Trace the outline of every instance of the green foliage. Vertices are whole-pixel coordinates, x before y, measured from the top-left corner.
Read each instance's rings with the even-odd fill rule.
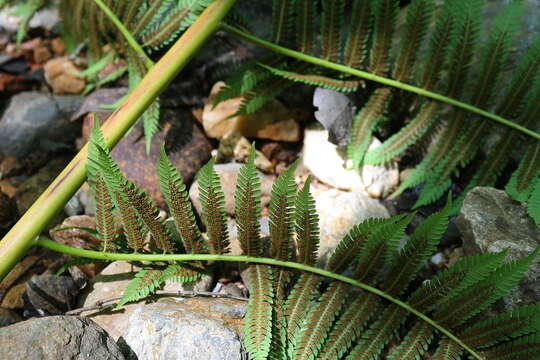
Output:
[[[436,9],[434,0],[413,0],[405,9],[404,23],[398,25],[399,0],[321,1],[320,8],[307,1],[290,1],[274,0],[274,42],[284,44],[303,53],[434,92],[490,112],[529,129],[537,129],[539,116],[538,78],[540,73],[540,37],[534,41],[513,70],[507,61],[522,11],[522,1],[512,1],[502,8],[491,26],[485,41],[480,42],[482,24],[481,17],[484,0],[447,0]],[[517,143],[523,143],[522,134],[511,128],[503,128],[471,112],[400,92],[395,88],[370,84],[360,87],[358,79],[298,60],[273,58],[273,64],[263,61],[260,69],[252,65],[233,76],[215,102],[243,94],[246,104],[239,112],[250,113],[256,111],[270,98],[295,82],[321,87],[347,93],[361,92],[364,100],[354,118],[347,153],[355,168],[368,164],[380,164],[407,153],[421,151],[423,157],[396,192],[394,196],[413,186],[424,183],[417,207],[434,202],[448,191],[452,179],[474,160],[480,166],[467,178],[466,191],[476,186],[494,186],[511,159]],[[540,188],[538,174],[540,164],[528,156],[507,187],[509,194],[529,203],[529,213],[540,224],[539,196],[530,197],[533,188]],[[383,129],[395,131],[379,147],[368,151],[373,134]],[[484,158],[482,147],[488,138],[496,139]],[[522,145],[525,150],[535,147],[536,140]],[[514,183],[518,178],[522,184],[517,190]],[[452,211],[459,207],[462,195]],[[430,142],[429,153],[424,150]],[[282,81],[271,81],[278,76]]]
[[[327,269],[336,274],[347,272],[352,279],[376,286],[387,297],[404,301],[405,305],[389,302],[372,292],[351,290],[344,281],[325,282],[317,275],[264,264],[249,265],[247,280],[251,294],[244,322],[244,342],[251,359],[417,359],[431,355],[435,359],[456,359],[466,356],[465,349],[438,332],[431,323],[409,313],[415,308],[449,330],[469,347],[487,359],[538,359],[540,324],[540,306],[536,304],[514,309],[510,312],[488,317],[485,311],[496,301],[504,296],[517,284],[540,251],[540,247],[523,259],[504,263],[506,252],[488,253],[466,258],[417,287],[412,286],[420,269],[434,251],[448,224],[452,204],[450,195],[443,210],[433,214],[417,227],[404,245],[400,247],[405,231],[415,214],[402,215],[387,219],[368,219],[352,228],[338,245],[328,260]],[[125,225],[135,221],[141,234],[147,234],[134,251],[145,253],[197,251],[205,249],[180,177],[163,150],[157,166],[162,191],[183,241],[179,243],[162,225],[153,206],[132,183],[123,177],[105,149],[100,146],[103,141],[97,126],[92,133],[90,153],[89,177],[99,203],[101,202],[99,234],[101,239],[109,238],[112,222],[111,209],[129,204],[129,211],[119,211]],[[270,206],[270,240],[263,242],[259,233],[260,201],[260,184],[254,165],[255,149],[253,145],[246,164],[240,171],[236,195],[237,224],[242,251],[251,257],[266,254],[277,260],[295,261],[307,265],[315,265],[319,239],[318,220],[309,187],[310,178],[297,193],[294,178],[295,164],[279,176],[272,190]],[[165,281],[194,282],[210,269],[211,264],[196,262],[169,263],[156,262],[141,269],[129,285],[120,303],[138,300],[156,291]],[[211,252],[221,254],[227,251],[222,192],[211,160],[198,174],[203,214]],[[112,241],[117,249],[129,251],[124,238],[116,233]],[[112,200],[108,193],[115,192],[117,201]],[[127,213],[136,214],[133,219],[126,219]],[[161,239],[149,243],[148,238]]]

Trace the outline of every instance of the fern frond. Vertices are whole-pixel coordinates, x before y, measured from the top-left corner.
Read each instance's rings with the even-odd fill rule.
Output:
[[[423,104],[418,113],[410,122],[376,148],[368,152],[364,160],[366,164],[378,164],[386,162],[390,160],[395,156],[403,152],[427,132],[428,132],[438,118],[438,113],[440,109],[439,105],[435,102],[428,102]]]
[[[146,32],[142,36],[143,47],[150,48],[153,50],[157,50],[169,44],[176,35],[186,28],[185,21],[190,12],[189,8],[174,9],[164,22],[160,22],[156,27]]]
[[[368,360],[377,359],[385,346],[387,345],[400,326],[406,319],[407,315],[407,311],[393,304],[385,308],[382,312],[380,316],[359,339],[357,344],[346,359],[363,360]]]
[[[143,6],[143,4],[145,0],[130,0],[125,12],[123,14],[122,18],[122,22],[129,30],[133,30],[131,25],[134,21],[136,17],[136,16]]]
[[[357,90],[361,83],[361,81],[355,80],[344,80],[334,79],[326,76],[314,74],[305,74],[287,71],[261,64],[261,66],[268,70],[273,74],[292,81],[320,87],[336,91],[347,93],[352,92]]]
[[[421,224],[416,228],[413,234],[403,249],[398,256],[393,262],[389,275],[380,287],[390,295],[398,295],[403,292],[409,283],[428,257],[432,254],[439,240],[444,233],[448,224],[449,216],[449,212],[451,209],[451,200],[449,196],[446,206],[440,212],[432,214]]]
[[[322,27],[321,31],[322,39],[322,57],[330,61],[335,62],[338,60],[339,52],[341,45],[341,24],[343,20],[343,13],[345,4],[344,0],[322,0]]]
[[[373,42],[370,57],[370,63],[369,67],[370,71],[378,75],[384,75],[389,65],[389,58],[398,12],[398,6],[399,2],[395,0],[373,0],[373,7],[374,22],[373,29]]]
[[[347,148],[347,156],[353,160],[353,167],[358,168],[363,161],[365,153],[371,141],[372,137],[371,135],[377,123],[381,118],[387,107],[392,95],[392,90],[389,88],[378,88],[369,99],[362,109],[358,112],[353,121],[352,131],[350,141]]]
[[[268,102],[274,99],[279,93],[283,91],[293,83],[286,79],[278,77],[274,77],[260,83],[251,91],[245,94],[239,108],[234,116],[242,114],[253,114],[263,107]]]
[[[540,143],[538,142],[531,145],[527,150],[519,165],[518,169],[513,173],[511,178],[506,187],[507,193],[515,200],[523,202],[528,199],[533,190],[534,179],[536,178],[540,168]]]
[[[94,191],[95,191],[96,213],[96,229],[99,235],[99,237],[102,243],[102,247],[103,251],[109,251],[116,234],[115,226],[112,214],[113,207],[109,190],[105,182],[101,176],[98,173],[97,176]]]
[[[147,269],[143,269],[136,273],[134,279],[130,281],[121,299],[118,303],[116,307],[120,307],[129,302],[137,301],[146,297],[151,294],[155,292],[160,285],[161,284],[160,279],[162,275],[162,270]]]
[[[157,165],[157,171],[160,188],[173,218],[177,229],[182,239],[183,245],[188,253],[201,253],[203,249],[203,245],[200,231],[197,225],[188,193],[180,175],[165,153],[165,149],[161,145],[160,154],[160,158]]]
[[[471,326],[461,332],[459,336],[469,345],[475,348],[484,348],[521,336],[526,335],[540,331],[540,302],[532,305],[517,308],[509,312],[498,315]]]
[[[236,220],[238,231],[238,237],[243,253],[249,256],[260,256],[262,252],[261,246],[259,218],[260,220],[261,202],[260,198],[261,194],[259,178],[254,163],[256,153],[254,144],[252,144],[246,163],[240,170],[238,176],[237,187],[235,195],[235,208]]]
[[[284,42],[287,38],[290,32],[292,23],[292,16],[294,8],[292,0],[273,0],[272,21],[272,41],[275,43],[280,43]]]
[[[393,78],[402,82],[409,82],[419,53],[418,49],[420,48],[425,37],[434,9],[434,4],[432,0],[413,0],[407,8],[407,16],[399,53],[398,58],[393,70]]]
[[[248,278],[250,286],[250,297],[244,322],[244,342],[251,359],[262,360],[267,359],[270,349],[271,342],[272,312],[273,297],[272,280],[272,267],[265,265],[251,265],[249,269]]]
[[[219,178],[213,167],[215,159],[211,159],[199,172],[199,193],[202,210],[202,218],[206,228],[211,247],[211,253],[216,254],[222,254],[229,251],[229,244],[227,228],[227,220],[224,208],[224,197]]]
[[[170,264],[163,270],[159,279],[160,283],[164,283],[166,281],[171,281],[183,284],[193,283],[199,280],[203,275],[203,270],[190,266],[183,264]]]
[[[434,360],[460,360],[461,358],[460,354],[464,351],[458,344],[446,337],[443,337],[440,342],[432,358]]]
[[[372,9],[370,0],[355,0],[352,7],[350,30],[346,42],[344,53],[343,63],[347,66],[354,68],[359,68],[364,61],[367,54],[367,46],[371,33],[371,13]]]
[[[536,181],[535,181],[533,190],[529,199],[527,209],[528,214],[532,217],[538,227],[540,224],[540,179],[537,177]]]
[[[335,325],[332,329],[324,345],[321,353],[317,359],[326,360],[340,360],[344,354],[348,351],[354,341],[359,337],[367,323],[381,308],[381,304],[376,296],[372,294],[368,294],[361,292],[351,304],[347,305],[347,309],[339,317]]]
[[[294,172],[298,164],[298,160],[277,178],[272,188],[269,211],[270,229],[271,241],[270,254],[272,258],[286,261],[290,259],[291,251],[291,243],[294,223],[293,220],[293,212],[295,191]]]
[[[436,320],[453,328],[458,327],[469,319],[485,309],[494,302],[508,293],[518,282],[522,277],[540,250],[540,247],[528,256],[517,261],[513,261],[503,265],[497,269],[485,279],[467,288],[462,292],[451,299],[447,300],[440,305],[432,317]]]
[[[299,192],[296,198],[295,205],[295,225],[296,241],[298,252],[297,261],[307,265],[314,265],[317,257],[317,252],[319,244],[319,234],[318,215],[315,208],[315,201],[313,196],[309,193],[311,177],[308,177],[304,184],[304,187]]]
[[[143,248],[144,244],[144,239],[140,217],[138,216],[136,211],[131,205],[120,193],[116,192],[115,197],[122,220],[124,233],[127,241],[128,246],[136,253]]]
[[[426,352],[435,335],[434,329],[429,324],[419,319],[412,328],[407,333],[403,341],[388,354],[388,360],[405,360],[409,359],[414,360],[421,358]]]
[[[150,152],[153,136],[158,132],[159,128],[159,123],[160,105],[159,98],[156,98],[150,105],[147,109],[143,114],[143,126],[145,139],[146,149],[147,154],[151,153]]]
[[[99,33],[97,21],[97,16],[98,8],[95,2],[91,1],[88,5],[88,31],[89,49],[93,59],[99,59],[101,53],[101,49],[99,39]]]
[[[297,14],[297,48],[302,52],[308,54],[312,51],[313,47],[314,37],[315,30],[313,22],[315,15],[315,10],[316,4],[311,0],[297,0],[296,4]]]
[[[306,317],[305,323],[302,327],[304,331],[301,332],[295,350],[294,359],[299,360],[310,360],[315,358],[321,350],[324,342],[328,335],[331,326],[336,316],[343,306],[346,295],[346,284],[339,282],[333,282],[323,294],[318,301],[310,310]]]
[[[163,4],[163,0],[155,0],[150,2],[148,7],[145,12],[141,12],[142,16],[138,19],[133,24],[130,29],[133,34],[140,34],[144,28],[153,22],[152,20],[156,14]]]
[[[508,343],[494,348],[484,352],[484,356],[491,360],[538,360],[540,351],[540,333],[536,333],[522,338],[520,338]]]
[[[287,340],[288,344],[294,344],[301,329],[304,320],[309,308],[310,303],[313,299],[318,287],[320,283],[320,278],[313,274],[302,273],[291,290],[284,305],[285,309],[284,313],[287,327]]]

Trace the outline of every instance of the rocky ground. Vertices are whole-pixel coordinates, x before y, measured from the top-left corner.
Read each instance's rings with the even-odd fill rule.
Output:
[[[319,89],[315,91],[300,87],[269,103],[258,114],[228,118],[239,106],[241,99],[232,99],[212,108],[212,102],[221,84],[208,74],[196,74],[192,66],[162,96],[162,124],[148,156],[139,127],[132,130],[113,150],[112,155],[128,178],[147,191],[158,206],[165,208],[154,171],[160,143],[165,142],[168,153],[190,188],[189,193],[196,211],[201,214],[195,174],[211,156],[216,156],[218,173],[224,190],[233,254],[240,254],[234,223],[234,195],[237,173],[248,152],[251,142],[255,140],[257,151],[256,165],[260,172],[263,209],[261,231],[268,235],[268,205],[272,184],[278,174],[300,156],[303,160],[295,173],[299,185],[310,175],[314,176],[313,189],[321,229],[320,266],[324,266],[328,256],[351,227],[369,217],[385,217],[409,211],[417,196],[413,190],[395,199],[387,199],[407,171],[406,164],[396,161],[384,166],[365,166],[358,172],[346,169],[338,144],[345,137],[349,103],[341,95]],[[206,276],[192,287],[169,283],[151,301],[129,304],[113,312],[108,305],[119,299],[136,269],[133,265],[123,262],[72,267],[59,277],[53,274],[67,261],[66,257],[40,249],[32,249],[0,284],[0,359],[76,358],[119,359],[245,359],[241,331],[248,293],[240,268],[231,265],[215,276]],[[111,113],[99,106],[113,103],[126,93],[126,80],[122,79],[82,96],[87,81],[77,73],[85,68],[84,52],[76,56],[67,55],[62,40],[55,31],[55,17],[48,13],[32,23],[32,38],[17,48],[13,42],[13,27],[4,25],[0,40],[0,235],[4,234],[26,210],[87,139],[91,123],[90,112],[96,112],[102,122]],[[476,188],[468,195],[458,216],[452,220],[438,250],[420,272],[418,281],[426,280],[464,256],[480,252],[496,252],[508,249],[508,260],[525,256],[540,242],[540,231],[527,216],[523,207],[513,201],[502,191],[491,188]],[[95,228],[94,207],[88,187],[84,184],[50,226],[48,235],[56,241],[79,247],[89,247],[97,240],[89,233],[72,227]],[[518,288],[498,306],[503,308],[540,301],[540,264],[538,260]],[[436,206],[418,211],[410,230],[435,210]],[[104,69],[101,78],[114,69]],[[371,146],[381,143],[376,139]]]

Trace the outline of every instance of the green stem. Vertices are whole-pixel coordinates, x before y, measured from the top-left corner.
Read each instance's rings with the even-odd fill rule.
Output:
[[[148,70],[155,64],[147,55],[143,49],[140,45],[135,39],[129,31],[112,11],[100,0],[93,0],[102,10],[106,15],[113,23],[121,33],[130,46],[145,60],[145,64]]]
[[[395,80],[376,75],[368,72],[356,69],[340,64],[332,62],[281,46],[275,44],[244,32],[227,24],[222,24],[221,29],[235,36],[279,54],[294,58],[299,60],[344,73],[410,92],[438,101],[452,105],[489,119],[504,125],[538,140],[540,140],[540,134],[517,124],[502,117],[474,106],[440,94]]]
[[[403,301],[399,300],[376,288],[354,279],[322,269],[295,262],[283,261],[270,258],[266,258],[247,256],[220,255],[214,254],[138,254],[134,253],[128,254],[104,252],[95,251],[76,248],[61,244],[46,238],[41,238],[37,241],[36,245],[61,253],[79,257],[110,261],[120,260],[129,261],[165,262],[174,261],[217,261],[240,262],[254,263],[285,267],[312,273],[329,278],[335,279],[360,288],[386,299],[422,319],[449,338],[454,341],[478,360],[483,360],[483,358],[454,335],[448,330],[421,312],[418,311]]]
[[[212,34],[217,30],[220,22],[226,15],[237,0],[214,0],[171,48],[150,70],[147,74],[102,126],[102,131],[108,147],[112,148],[119,141],[166,86],[172,81]],[[86,170],[88,146],[86,144],[74,158],[45,191],[39,197],[0,242],[0,281],[4,278],[55,216],[83,183],[86,177]]]

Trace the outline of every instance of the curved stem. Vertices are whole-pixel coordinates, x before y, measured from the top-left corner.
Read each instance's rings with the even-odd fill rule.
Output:
[[[372,73],[356,69],[340,64],[332,62],[281,46],[275,44],[244,32],[227,24],[221,24],[221,29],[235,36],[279,54],[294,58],[306,62],[337,71],[396,88],[417,94],[434,100],[452,105],[489,119],[504,125],[538,140],[540,140],[540,134],[533,131],[497,115],[460,101],[431,91],[395,80],[376,75]]]
[[[147,55],[143,49],[140,45],[135,39],[129,31],[112,11],[100,0],[93,0],[113,23],[117,28],[131,47],[145,60],[145,64],[148,70],[155,64]]]
[[[112,148],[131,127],[165,87],[172,81],[218,27],[220,22],[233,6],[236,0],[214,0],[166,53],[151,69],[125,100],[106,121],[101,128],[108,147]],[[0,242],[0,281],[3,279],[54,217],[64,206],[86,179],[86,170],[88,146],[85,145],[67,166],[40,196],[4,237]]]
[[[421,312],[416,310],[408,304],[391,296],[384,292],[376,288],[354,279],[322,269],[298,263],[258,257],[208,254],[126,254],[94,251],[71,247],[45,238],[39,238],[36,245],[58,252],[79,257],[91,258],[99,260],[105,260],[112,261],[116,260],[133,261],[160,261],[164,262],[169,261],[217,261],[240,262],[257,263],[290,268],[312,273],[329,278],[344,282],[372,293],[385,299],[404,309],[422,319],[449,338],[454,341],[478,360],[484,360],[481,356],[454,335],[448,330]]]

